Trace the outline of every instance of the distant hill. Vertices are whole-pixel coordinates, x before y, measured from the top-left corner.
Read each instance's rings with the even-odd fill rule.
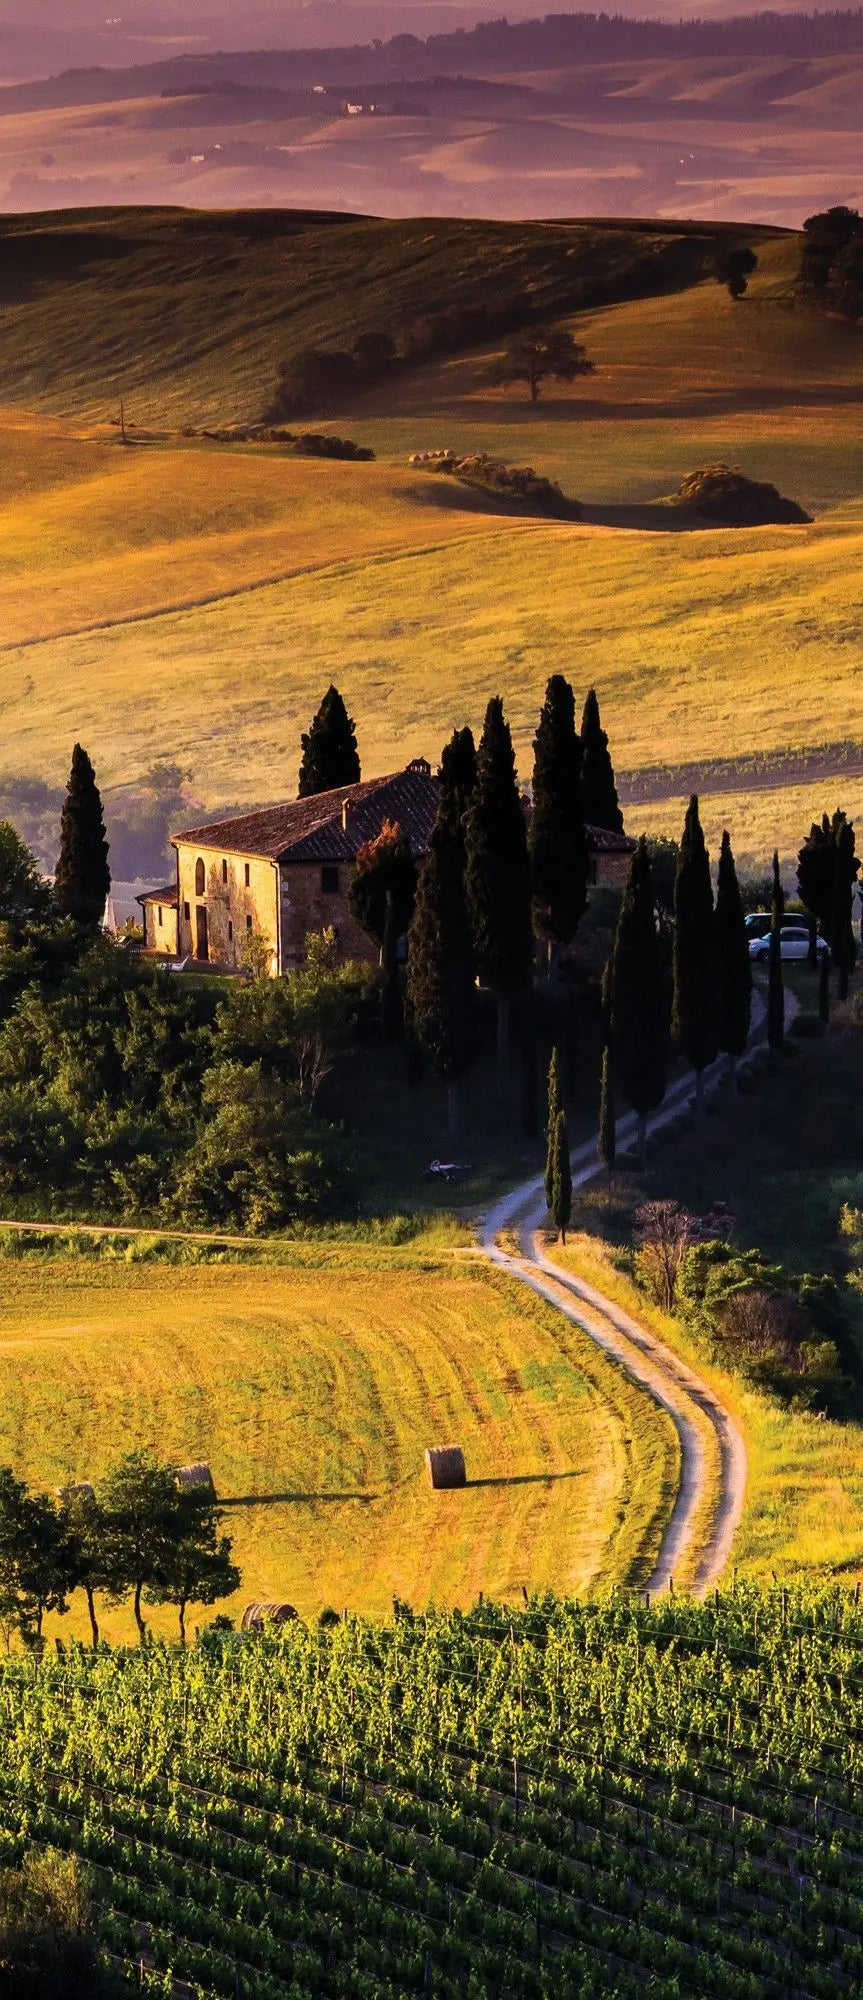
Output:
[[[543,318],[686,287],[702,275],[731,228],[641,223],[502,224],[471,221],[414,220],[407,222],[299,211],[222,213],[132,209],[4,218],[0,234],[0,401],[50,408],[66,415],[108,415],[122,392],[139,424],[258,419],[274,386],[279,362],[306,347],[345,348],[360,333],[398,331],[447,305],[485,308],[492,331],[528,316]]]

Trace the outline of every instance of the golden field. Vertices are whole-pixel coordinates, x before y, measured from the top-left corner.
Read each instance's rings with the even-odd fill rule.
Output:
[[[490,392],[481,381],[487,356],[408,373],[329,425],[375,446],[373,465],[292,459],[274,447],[221,446],[168,437],[122,450],[111,428],[10,410],[0,427],[0,632],[3,714],[0,774],[62,778],[74,740],[85,741],[106,786],[134,779],[160,756],[181,762],[204,804],[257,802],[293,792],[301,731],[332,677],[342,686],[357,722],[365,773],[393,768],[419,752],[434,758],[455,723],[479,724],[490,693],[504,694],[524,776],[529,775],[533,726],[548,674],[563,670],[580,692],[595,683],[618,768],[825,744],[860,735],[863,541],[863,332],[790,305],[796,246],[791,238],[764,243],[752,295],[735,305],[715,282],[595,311],[571,322],[597,360],[597,374],[532,408],[516,390]],[[775,483],[814,513],[810,527],[670,533],[648,507],[696,465],[722,458]],[[444,443],[532,463],[584,503],[587,519],[575,523],[526,518],[459,486],[407,469],[409,450]],[[863,807],[861,778],[705,799],[712,839],[727,821],[742,860],[756,867],[776,844],[789,853],[823,806]],[[679,796],[632,810],[632,826],[673,831],[683,810]],[[644,525],[604,526],[613,510]]]
[[[168,1463],[207,1458],[227,1510],[244,1587],[227,1608],[235,1617],[250,1598],[288,1599],[307,1617],[328,1604],[385,1616],[394,1593],[414,1603],[472,1603],[478,1591],[520,1598],[521,1587],[569,1590],[638,1578],[657,1548],[677,1483],[678,1446],[671,1422],[569,1323],[467,1260],[376,1255],[321,1247],[287,1266],[163,1265],[33,1254],[5,1260],[0,1312],[0,1458],[36,1486],[98,1475],[128,1449],[150,1445]],[[471,1484],[462,1492],[433,1495],[426,1486],[422,1452],[435,1441],[462,1444]],[[105,1613],[106,1635],[132,1637],[131,1610]],[[57,1629],[86,1630],[82,1604]],[[170,1629],[170,1613],[152,1613],[157,1629]]]

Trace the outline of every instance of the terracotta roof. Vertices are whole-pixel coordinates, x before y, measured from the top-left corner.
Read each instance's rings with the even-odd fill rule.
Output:
[[[169,906],[176,905],[178,901],[178,890],[176,882],[163,888],[157,888],[137,896],[136,900],[140,906],[147,902],[152,902]]]
[[[261,856],[276,861],[352,861],[361,846],[379,833],[384,820],[395,821],[408,838],[415,856],[424,854],[437,811],[438,779],[410,767],[400,772],[237,817],[189,829],[173,836],[174,842]],[[343,823],[343,806],[347,804],[347,827]]]
[[[175,843],[267,858],[275,862],[336,862],[353,860],[362,844],[378,835],[385,820],[396,822],[409,841],[416,858],[424,855],[437,812],[439,780],[423,769],[410,766],[399,772],[346,787],[185,830],[172,836]],[[635,850],[635,841],[620,833],[587,827],[588,847],[593,852],[629,854]]]

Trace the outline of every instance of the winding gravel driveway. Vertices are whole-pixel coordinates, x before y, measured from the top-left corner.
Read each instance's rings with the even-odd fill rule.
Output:
[[[694,1588],[700,1595],[718,1580],[727,1564],[744,1505],[747,1480],[747,1458],[744,1438],[734,1416],[715,1391],[682,1358],[594,1286],[560,1268],[544,1251],[542,1230],[547,1218],[543,1176],[538,1176],[509,1193],[486,1215],[479,1234],[485,1255],[580,1327],[597,1345],[623,1365],[630,1377],[670,1416],[680,1441],[681,1469],[678,1490],[654,1568],[645,1585],[648,1590],[667,1588],[684,1559],[694,1575]],[[706,1514],[708,1468],[704,1446],[704,1418],[715,1432],[720,1464],[720,1494],[711,1516]],[[594,1139],[572,1153],[573,1189],[584,1186],[601,1172]],[[688,1076],[671,1088],[661,1110],[651,1122],[651,1131],[670,1121],[690,1100],[694,1086]],[[635,1131],[636,1119],[629,1113],[617,1122],[618,1143],[624,1143]],[[759,1035],[765,1016],[763,997],[756,993],[753,1008],[753,1039]],[[715,1090],[724,1079],[721,1060],[705,1073],[705,1088]],[[517,1232],[519,1251],[504,1250],[498,1240],[502,1231]],[[786,1019],[789,1023],[797,1006],[788,994]]]

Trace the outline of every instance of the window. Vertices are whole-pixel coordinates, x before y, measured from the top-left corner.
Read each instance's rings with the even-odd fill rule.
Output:
[[[205,866],[202,858],[198,858],[196,862],[195,871],[195,893],[196,897],[202,897],[205,892]]]
[[[244,882],[247,889],[250,885],[250,864],[247,862],[244,869]]]
[[[157,911],[157,922],[160,929],[163,925],[163,911],[162,906],[158,906]]]
[[[190,921],[190,905],[188,901],[185,901],[183,906],[184,918],[186,921]]]
[[[229,919],[228,926],[228,936],[229,942],[233,942],[233,922]]]
[[[327,864],[321,868],[321,892],[326,895],[339,893],[339,870],[337,865]]]
[[[226,858],[223,858],[222,863],[222,881],[225,886],[228,881],[228,863]]]
[[[246,918],[246,929],[248,933],[251,933],[253,926],[253,919],[250,913]]]

